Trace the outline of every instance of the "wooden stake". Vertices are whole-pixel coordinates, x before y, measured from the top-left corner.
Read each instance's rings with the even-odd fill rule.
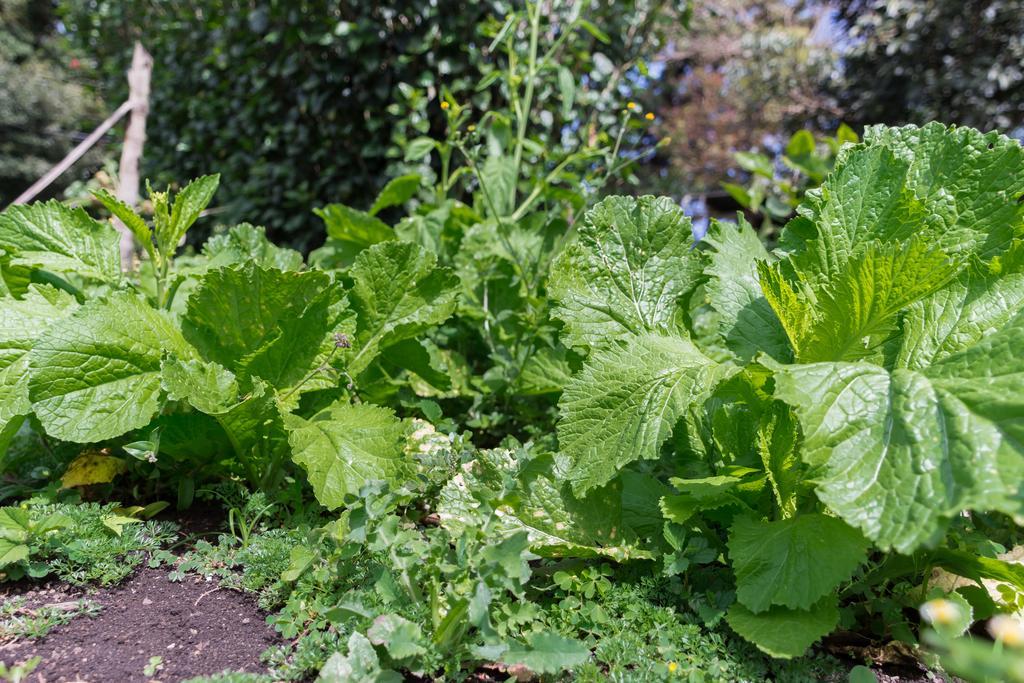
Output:
[[[87,152],[111,128],[124,116],[131,111],[131,103],[126,101],[102,123],[68,153],[66,157],[53,167],[30,187],[15,199],[11,204],[24,204],[31,201]]]
[[[129,85],[129,103],[133,106],[127,127],[119,165],[117,197],[132,208],[138,204],[140,179],[139,167],[146,135],[146,117],[148,113],[151,74],[153,65],[152,57],[138,41],[134,46],[132,62],[127,74]],[[126,271],[131,270],[134,264],[135,246],[132,234],[120,221],[115,219],[115,224],[121,236],[120,249],[122,268]]]

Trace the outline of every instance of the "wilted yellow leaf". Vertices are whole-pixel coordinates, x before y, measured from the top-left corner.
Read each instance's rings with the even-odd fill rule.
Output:
[[[62,478],[62,488],[69,488],[110,482],[119,474],[125,471],[126,465],[123,460],[97,451],[86,451],[79,455],[68,467]]]

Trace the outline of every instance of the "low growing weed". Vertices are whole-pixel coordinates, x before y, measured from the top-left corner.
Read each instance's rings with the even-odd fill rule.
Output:
[[[81,616],[92,617],[99,613],[101,606],[87,599],[82,599],[70,602],[57,604],[47,604],[32,608],[26,607],[26,599],[22,597],[12,597],[0,604],[0,642],[6,642],[18,639],[38,639],[48,634],[53,628],[69,623],[74,619]]]
[[[32,499],[16,507],[0,508],[0,547],[6,548],[6,554],[0,558],[0,569],[9,580],[26,575],[37,578],[52,574],[74,585],[92,584],[109,585],[120,582],[150,555],[177,539],[177,526],[171,522],[150,521],[130,516],[132,512],[113,504],[81,503],[50,503]]]

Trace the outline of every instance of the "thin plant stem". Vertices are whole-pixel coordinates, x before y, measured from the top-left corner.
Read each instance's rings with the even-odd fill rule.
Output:
[[[527,11],[530,22],[530,43],[526,77],[522,104],[519,109],[517,137],[513,157],[514,178],[518,181],[528,123],[532,106],[532,102],[537,71],[537,60],[539,33],[540,15],[539,7],[532,3],[527,2]],[[510,205],[515,205],[518,182],[513,182],[510,192],[511,198]]]

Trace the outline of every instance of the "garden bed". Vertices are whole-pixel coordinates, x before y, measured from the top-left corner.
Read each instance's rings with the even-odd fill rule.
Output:
[[[53,581],[37,586],[21,584],[7,589],[2,595],[5,602],[20,598],[26,600],[20,611],[29,619],[43,608],[74,609],[79,600],[88,600],[99,612],[93,616],[83,615],[37,639],[17,638],[0,646],[0,660],[20,662],[35,656],[41,657],[33,681],[118,681],[131,682],[153,680],[175,681],[223,672],[266,672],[259,655],[281,640],[265,622],[266,614],[257,607],[253,596],[220,587],[219,581],[209,581],[193,575],[176,582],[169,581],[166,568],[142,568],[120,585],[93,592]]]

